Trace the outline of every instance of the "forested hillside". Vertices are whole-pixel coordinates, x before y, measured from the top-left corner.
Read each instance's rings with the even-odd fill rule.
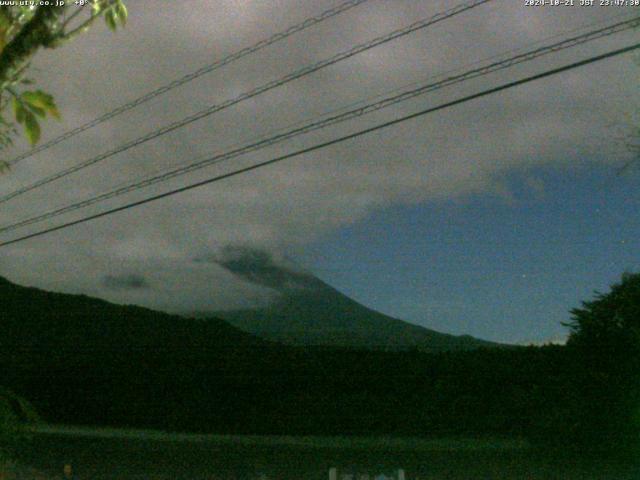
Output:
[[[230,326],[223,321],[186,319],[136,307],[114,305],[88,297],[57,294],[17,286],[5,280],[0,284],[2,341],[0,353],[1,383],[30,400],[46,421],[57,423],[119,426],[219,433],[348,435],[355,434],[416,435],[525,435],[545,442],[578,432],[593,432],[592,440],[603,442],[612,429],[603,429],[602,414],[595,415],[593,398],[599,398],[614,426],[628,421],[629,402],[632,394],[630,375],[618,375],[605,385],[592,379],[605,377],[598,370],[584,371],[585,351],[575,347],[486,348],[469,351],[429,354],[415,350],[404,352],[335,348],[298,348],[263,342]],[[609,391],[618,393],[616,398],[602,397]]]

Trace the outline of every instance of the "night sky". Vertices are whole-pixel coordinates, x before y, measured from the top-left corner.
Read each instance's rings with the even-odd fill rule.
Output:
[[[637,174],[620,176],[606,168],[593,167],[579,172],[536,171],[537,188],[532,190],[522,179],[515,176],[506,180],[511,194],[508,200],[496,195],[473,195],[464,200],[427,203],[381,209],[365,221],[345,227],[317,242],[304,259],[318,275],[363,303],[385,313],[454,333],[470,333],[490,339],[513,342],[561,342],[567,331],[559,323],[568,320],[570,308],[576,307],[596,290],[604,292],[625,271],[639,271],[640,219],[637,214],[640,198]]]
[[[0,249],[0,274],[14,281],[59,291],[80,293],[177,312],[241,307],[271,300],[276,293],[235,276],[218,265],[197,260],[232,246],[254,247],[295,262],[368,307],[436,330],[507,342],[562,341],[569,309],[616,281],[625,270],[636,271],[640,268],[640,169],[618,170],[633,157],[622,142],[629,123],[638,123],[638,53],[615,58],[468,103],[288,161],[84,225]],[[639,14],[638,7],[524,7],[524,1],[496,0],[437,25],[369,51],[126,152],[76,174],[0,205],[0,226],[103,192],[171,166],[183,165],[200,156],[220,152],[291,125],[313,120],[322,114],[457,70],[465,70],[492,56],[509,55]],[[69,46],[39,53],[30,71],[38,86],[56,96],[64,119],[44,125],[44,141],[146,92],[335,5],[340,1],[138,1],[129,1],[130,19],[126,28],[113,34],[101,24]],[[82,135],[23,161],[0,178],[2,195],[215,103],[219,103],[294,70],[453,6],[452,1],[372,0],[333,19],[177,89]],[[263,160],[502,83],[639,41],[637,29],[436,92],[388,109],[47,222],[0,235],[1,241]],[[6,158],[27,150],[26,142],[20,139]]]

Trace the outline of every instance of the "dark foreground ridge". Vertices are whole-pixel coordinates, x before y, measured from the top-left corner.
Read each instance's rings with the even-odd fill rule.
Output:
[[[586,368],[585,350],[558,346],[515,348],[483,348],[459,352],[385,351],[331,347],[291,347],[265,341],[236,329],[222,320],[193,320],[132,306],[121,306],[84,296],[54,293],[22,287],[0,278],[0,343],[0,384],[30,401],[44,420],[51,423],[156,429],[170,431],[240,434],[303,435],[397,435],[401,436],[482,435],[527,436],[547,443],[556,437],[567,446],[566,434],[592,432],[591,439],[603,445],[608,435],[620,433],[630,406],[637,405],[632,374],[604,377],[596,367]],[[609,351],[592,358],[614,358]]]

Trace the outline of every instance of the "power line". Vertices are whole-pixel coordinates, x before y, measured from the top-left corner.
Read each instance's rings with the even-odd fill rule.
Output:
[[[86,168],[115,155],[123,152],[166,134],[225,109],[312,73],[368,50],[432,25],[493,0],[472,0],[422,20],[417,21],[406,27],[356,46],[350,49],[272,81],[220,104],[214,105],[163,127],[97,156],[93,157],[67,169],[61,171],[0,197],[0,203],[6,202],[18,196]]]
[[[39,222],[144,188],[221,162],[283,142],[299,135],[308,133],[380,110],[423,94],[505,69],[540,57],[637,27],[640,23],[640,16],[631,19],[573,37],[479,67],[457,75],[450,76],[439,81],[420,86],[363,106],[319,120],[229,151],[196,161],[188,165],[170,170],[117,188],[108,192],[8,225],[0,227],[0,234]]]
[[[10,167],[20,161],[50,148],[76,135],[92,128],[189,82],[199,77],[214,71],[293,35],[308,28],[349,10],[370,0],[349,0],[337,6],[305,20],[267,38],[233,53],[221,59],[187,74],[118,107],[84,124],[74,128],[43,144],[13,158],[6,162]]]
[[[347,135],[302,149],[239,169],[150,197],[53,227],[45,229],[14,239],[0,243],[0,247],[6,246],[70,227],[149,203],[209,184],[213,183],[295,157],[328,147],[349,140],[438,111],[537,80],[620,55],[640,48],[640,43],[639,43],[596,56],[514,81],[448,102],[408,115]]]

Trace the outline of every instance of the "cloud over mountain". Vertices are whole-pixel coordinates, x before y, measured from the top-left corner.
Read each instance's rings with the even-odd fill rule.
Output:
[[[108,288],[116,290],[119,289],[131,290],[146,289],[150,287],[147,281],[143,276],[136,274],[124,274],[122,275],[106,275],[103,279],[103,285]]]
[[[307,273],[300,271],[296,265],[284,258],[276,259],[274,254],[267,251],[248,247],[236,246],[228,246],[221,249],[219,254],[213,257],[212,261],[239,277],[249,282],[275,289],[279,291],[303,288],[317,288],[321,285],[316,278]]]

